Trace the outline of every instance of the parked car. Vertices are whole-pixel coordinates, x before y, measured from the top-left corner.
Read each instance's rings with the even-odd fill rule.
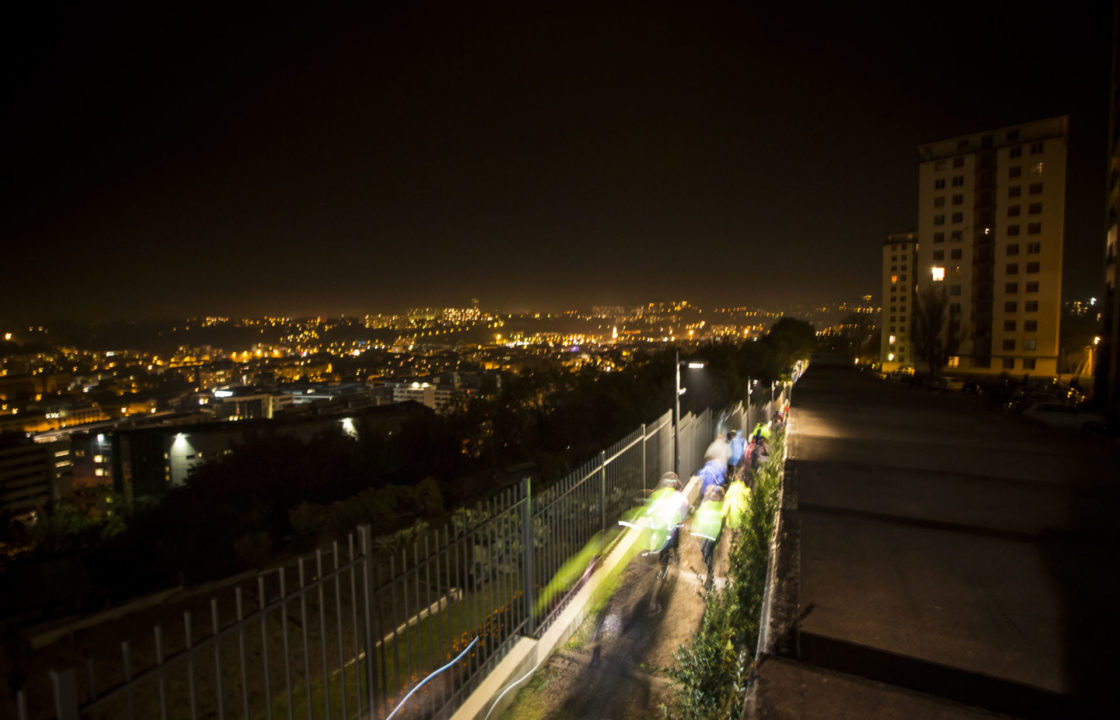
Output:
[[[1034,405],[1041,404],[1069,405],[1065,391],[1055,388],[1032,388],[1020,387],[1014,391],[1005,406],[1009,410],[1016,413],[1022,412]]]
[[[980,395],[984,394],[984,389],[982,384],[976,380],[968,380],[963,383],[961,390],[966,393]]]
[[[1075,430],[1083,434],[1102,433],[1106,432],[1106,421],[1104,417],[1095,413],[1084,411],[1075,406],[1057,402],[1041,402],[1033,404],[1021,413],[1025,416],[1049,426]]]

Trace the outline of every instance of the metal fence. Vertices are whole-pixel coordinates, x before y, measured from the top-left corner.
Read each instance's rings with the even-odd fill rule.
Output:
[[[596,535],[641,501],[673,463],[673,415],[669,411],[652,424],[642,426],[554,484],[536,489],[528,478],[474,507],[456,512],[446,527],[420,535],[404,546],[375,537],[378,529],[367,526],[325,548],[177,608],[174,622],[128,625],[110,653],[90,654],[83,665],[50,672],[46,683],[16,692],[18,720],[57,718],[264,719],[386,718],[400,705],[393,718],[448,718],[520,637],[542,633],[563,607],[575,580],[557,583],[557,572]],[[716,431],[746,430],[772,414],[773,404],[746,409],[740,404],[724,412],[683,416],[680,422],[681,475],[697,470]],[[445,670],[423,683],[430,673],[446,666]]]

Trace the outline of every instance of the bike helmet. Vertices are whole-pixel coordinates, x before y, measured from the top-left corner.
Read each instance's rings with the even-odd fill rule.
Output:
[[[681,485],[679,478],[675,472],[670,471],[663,474],[659,482],[659,487],[665,488],[666,487],[672,487],[672,488],[680,491]]]

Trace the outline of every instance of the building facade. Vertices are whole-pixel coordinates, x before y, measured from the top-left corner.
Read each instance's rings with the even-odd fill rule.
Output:
[[[1104,259],[1105,279],[1101,318],[1100,340],[1096,348],[1096,358],[1094,394],[1097,402],[1113,419],[1120,419],[1120,295],[1117,291],[1118,235],[1120,228],[1120,52],[1118,46],[1120,31],[1120,5],[1114,6],[1109,127],[1109,155],[1107,189],[1106,239]]]
[[[49,502],[60,500],[71,493],[72,463],[69,441],[36,443],[21,436],[14,436],[0,441],[0,512],[16,517],[24,517],[43,509]]]
[[[882,278],[881,345],[880,360],[883,371],[890,372],[914,365],[912,340],[910,335],[918,259],[918,237],[916,232],[889,234],[882,244]]]
[[[948,366],[965,373],[1004,373],[1049,377],[1057,374],[1061,304],[1062,257],[1065,219],[1065,183],[1068,131],[1068,115],[932,142],[919,147],[919,192],[918,235],[920,239],[917,279],[919,296],[930,292],[942,296],[948,307],[943,320],[945,342],[951,349]]]
[[[275,420],[257,419],[228,422],[170,423],[118,430],[113,434],[111,451],[108,455],[113,468],[113,488],[130,502],[138,496],[161,496],[168,490],[185,484],[193,470],[204,463],[232,453],[234,447],[262,438],[277,437],[306,442],[325,432],[339,431],[350,438],[359,439],[365,434],[382,435],[398,432],[407,418],[430,410],[414,407],[384,406],[360,408],[349,413],[311,414]]]

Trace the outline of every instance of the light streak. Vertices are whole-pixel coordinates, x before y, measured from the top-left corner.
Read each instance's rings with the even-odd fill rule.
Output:
[[[434,677],[450,668],[454,665],[478,642],[479,638],[476,636],[472,641],[459,655],[444,666],[435,671],[430,674],[407,694],[396,707],[385,719],[390,720],[409,699],[412,695]]]

